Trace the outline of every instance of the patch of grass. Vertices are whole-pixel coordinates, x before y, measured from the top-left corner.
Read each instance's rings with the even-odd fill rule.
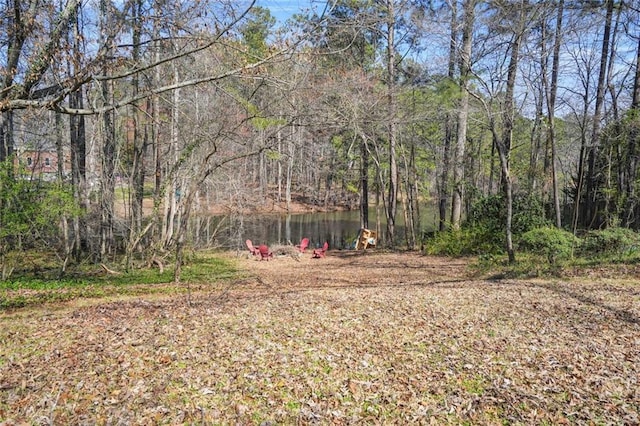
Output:
[[[59,279],[42,276],[21,276],[5,281],[0,281],[0,310],[11,310],[45,303],[62,302],[82,298],[95,298],[181,292],[186,291],[183,285],[177,286],[173,284],[174,265],[170,263],[162,273],[158,268],[148,269],[138,269],[116,274],[97,273],[97,266],[91,270],[87,268],[71,271],[68,277]],[[203,253],[191,257],[183,264],[181,279],[184,282],[207,285],[212,283],[231,279],[238,276],[238,270],[232,261],[215,255],[215,253]]]
[[[291,401],[289,401],[285,402],[285,408],[290,411],[293,412],[298,412],[302,406],[301,402],[293,400]]]
[[[551,265],[544,256],[528,253],[517,253],[516,262],[510,264],[506,256],[479,257],[472,266],[475,271],[476,275],[485,275],[494,278],[519,278],[554,277],[561,275],[562,269],[570,265],[570,261],[558,261]]]
[[[469,266],[474,276],[484,276],[490,279],[500,279],[509,278],[513,279],[532,278],[560,278],[587,274],[593,270],[606,271],[606,275],[621,277],[626,275],[632,276],[640,259],[640,253],[634,253],[625,257],[620,255],[616,256],[602,255],[595,257],[575,257],[550,264],[545,256],[523,252],[517,252],[515,263],[510,264],[506,256],[484,256],[476,258]]]
[[[480,376],[474,376],[476,377],[467,378],[462,380],[461,385],[465,391],[471,394],[482,396],[485,391],[485,380]]]

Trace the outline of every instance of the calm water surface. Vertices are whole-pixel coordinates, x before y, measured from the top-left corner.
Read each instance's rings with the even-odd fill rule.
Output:
[[[245,250],[245,239],[251,239],[254,245],[263,244],[271,245],[284,244],[297,244],[305,237],[310,239],[310,248],[320,247],[326,240],[332,249],[349,249],[357,237],[360,225],[358,211],[313,213],[281,215],[265,214],[241,216],[216,216],[209,218],[200,228],[200,237],[205,243],[229,249]],[[423,207],[421,214],[421,223],[422,231],[432,231],[436,220],[433,208]],[[405,231],[402,212],[398,212],[397,224],[398,244],[404,244]],[[369,212],[369,221],[370,229],[376,230],[376,217],[375,210]],[[383,214],[381,220],[381,237],[383,240],[386,230],[386,222]]]

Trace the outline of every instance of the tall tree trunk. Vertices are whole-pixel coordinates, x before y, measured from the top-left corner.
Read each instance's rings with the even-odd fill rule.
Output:
[[[396,19],[394,5],[394,0],[387,0],[387,85],[388,117],[389,121],[388,126],[389,152],[389,181],[388,194],[387,217],[387,230],[388,246],[395,247],[395,225],[397,210],[398,178],[398,171],[396,154],[397,134],[397,129],[395,81],[396,76],[395,67],[395,41],[394,36]]]
[[[162,186],[163,174],[161,158],[160,137],[160,95],[154,95],[151,99],[151,138],[153,158],[154,189],[153,194],[155,227],[153,229],[153,240],[161,246],[164,233],[162,214],[160,207],[162,203]],[[154,19],[153,28],[153,37],[154,35],[153,49],[154,61],[158,63],[161,57],[162,43],[160,35],[160,29],[158,21]],[[155,67],[153,75],[154,84],[160,84],[161,78],[160,67]],[[154,7],[154,12],[160,16],[161,12],[161,3],[157,2]]]
[[[111,112],[107,112],[102,115],[103,125],[103,141],[102,164],[101,177],[100,181],[101,185],[101,201],[100,205],[101,221],[100,227],[101,231],[101,244],[100,255],[101,259],[106,255],[112,253],[114,246],[114,205],[115,183],[115,158],[116,154],[115,145],[115,134],[113,115]],[[111,99],[111,90],[108,83],[103,83],[103,95],[105,99]]]
[[[547,28],[546,15],[540,20],[540,40],[539,44],[540,50],[540,55],[539,59],[540,63],[541,84],[535,86],[536,93],[535,100],[535,117],[530,137],[530,152],[528,176],[528,190],[533,193],[537,190],[539,177],[539,161],[542,148],[543,107],[545,99],[545,90],[547,86],[547,67],[548,63],[547,42],[548,33]],[[544,166],[546,172],[547,166],[547,158],[545,156]],[[547,189],[547,185],[543,184],[543,194]]]
[[[71,167],[71,184],[74,198],[83,212],[88,212],[89,204],[87,193],[86,162],[86,124],[84,115],[69,115],[69,122],[70,159]],[[72,225],[74,242],[73,243],[73,255],[76,261],[80,261],[83,253],[91,243],[92,239],[89,238],[89,225],[86,220],[82,222],[79,215],[74,215]],[[82,56],[80,41],[81,37],[80,19],[81,5],[78,3],[71,18],[73,25],[73,35],[72,48],[74,57],[78,58]],[[83,88],[69,94],[69,108],[83,109],[84,105],[84,99]],[[72,75],[77,72],[75,61],[69,59],[67,63],[68,73]],[[90,251],[94,252],[92,246]]]
[[[439,221],[439,231],[445,231],[447,223],[447,206],[449,202],[450,191],[449,172],[451,156],[451,147],[455,128],[454,115],[452,111],[447,111],[445,119],[445,128],[443,145],[442,166],[439,185],[439,201],[438,205]],[[451,2],[450,36],[448,66],[448,77],[453,83],[455,75],[456,52],[457,46],[458,11],[457,6],[458,0]]]
[[[153,149],[154,187],[153,200],[154,198],[154,213],[156,225],[154,232],[154,241],[161,243],[164,235],[164,226],[162,218],[163,218],[161,207],[163,199],[162,192],[162,182],[164,175],[162,168],[160,138],[160,127],[158,119],[160,115],[159,112],[160,104],[158,96],[154,96],[152,113],[153,119],[152,141]]]
[[[501,166],[501,175],[506,207],[506,215],[505,232],[506,246],[509,262],[514,264],[515,260],[515,253],[513,244],[512,229],[513,207],[513,191],[510,170],[510,155],[515,112],[514,107],[514,96],[515,82],[519,58],[520,47],[525,31],[525,18],[527,14],[528,1],[523,1],[520,6],[520,13],[518,25],[515,29],[514,40],[510,46],[511,50],[510,60],[508,66],[507,83],[505,93],[503,113],[503,130],[502,137],[496,139],[498,152]]]
[[[606,76],[609,46],[610,46],[611,27],[614,4],[614,0],[605,0],[607,10],[602,45],[595,109],[593,116],[593,125],[591,135],[591,147],[588,152],[588,166],[586,178],[586,189],[584,218],[586,227],[590,227],[596,223],[597,219],[597,181],[600,173],[596,170],[597,164],[598,150],[601,128],[601,123],[606,87]]]
[[[413,192],[415,179],[415,145],[412,140],[409,150],[409,157],[403,156],[404,168],[404,184],[405,194],[402,198],[402,202],[405,225],[405,238],[409,250],[414,250],[416,245],[416,234],[415,195]]]
[[[163,237],[164,247],[170,247],[173,241],[174,235],[179,225],[178,201],[182,195],[183,189],[180,185],[176,170],[167,177],[172,181],[165,194],[165,203],[164,228],[165,232]],[[180,131],[179,128],[179,115],[181,99],[181,90],[177,89],[173,91],[171,122],[171,143],[168,157],[170,160],[171,164],[177,165],[180,157],[179,146]],[[179,81],[179,72],[176,64],[172,62],[174,81]]]
[[[143,198],[145,171],[145,165],[144,160],[146,144],[146,133],[139,131],[143,125],[141,118],[140,109],[139,105],[132,105],[131,111],[128,136],[132,145],[132,166],[129,183],[130,191],[131,214],[129,226],[129,244],[131,251],[136,248],[130,245],[138,239],[139,234],[142,228],[143,204]],[[137,64],[140,59],[140,52],[139,47],[141,38],[142,16],[142,1],[138,0],[135,4],[134,11],[134,20],[132,40],[133,41],[132,56],[133,63]],[[139,93],[139,79],[137,73],[132,79],[132,95],[135,96]],[[144,107],[142,111],[149,111],[149,107]]]
[[[540,92],[535,107],[536,112],[530,136],[530,149],[529,166],[527,183],[529,191],[533,193],[538,189],[539,162],[542,145],[543,101],[543,96]]]
[[[550,85],[548,82],[546,68],[543,68],[543,84],[545,88],[547,104],[547,148],[550,156],[549,163],[549,167],[551,171],[552,196],[554,209],[555,224],[557,228],[561,228],[562,224],[562,217],[557,177],[557,157],[556,146],[555,123],[555,109],[558,83],[560,52],[562,28],[562,22],[564,11],[564,0],[560,0],[557,7],[556,24],[554,37],[553,58]],[[544,63],[547,63],[545,58]]]
[[[100,211],[101,216],[100,227],[100,235],[101,239],[100,254],[101,259],[106,255],[112,252],[114,245],[113,225],[114,206],[116,149],[115,148],[115,129],[113,111],[107,111],[102,114],[103,136],[103,143],[101,177],[100,182],[101,186]],[[109,31],[108,24],[110,14],[106,0],[101,0],[100,4],[101,22],[102,32],[106,45]],[[106,80],[101,83],[101,88],[102,102],[105,104],[112,102],[112,93],[111,82]],[[105,77],[110,71],[105,65],[102,70]]]
[[[580,147],[578,159],[577,175],[577,179],[574,198],[572,231],[574,235],[576,235],[579,223],[584,220],[584,214],[582,205],[583,201],[583,192],[585,177],[587,146],[587,139],[585,123],[583,122],[581,127],[580,142]],[[588,88],[583,99],[584,103],[583,116],[586,120],[588,107]]]
[[[457,132],[457,138],[454,159],[453,182],[452,219],[452,229],[460,229],[462,209],[464,194],[464,161],[469,104],[469,81],[471,74],[471,65],[472,37],[475,18],[475,12],[476,0],[465,0],[463,7],[464,12],[463,23],[462,46],[460,53],[460,85],[461,95],[458,115]]]
[[[598,189],[598,192],[602,193],[605,199],[603,210],[605,214],[605,220],[604,225],[608,227],[619,225],[619,220],[623,220],[624,216],[619,209],[624,209],[624,205],[618,206],[618,197],[625,192],[622,182],[625,176],[626,168],[620,145],[613,147],[610,146],[606,156],[606,175],[604,189]],[[616,51],[616,39],[619,32],[620,20],[623,6],[615,7],[617,11],[611,32],[610,48],[608,55],[605,89],[609,91],[611,98],[608,104],[608,108],[611,112],[616,134],[620,134],[620,120],[618,104],[618,97],[614,88],[615,84],[613,80]],[[612,171],[614,157],[616,161],[616,168],[619,172],[613,176]]]
[[[53,114],[54,118],[55,138],[56,152],[58,160],[57,163],[57,184],[62,185],[65,180],[65,164],[64,141],[61,113],[55,112]],[[62,234],[64,254],[63,263],[60,269],[60,277],[66,272],[66,268],[72,254],[73,245],[70,238],[69,227],[69,217],[64,213],[60,219],[60,229]]]

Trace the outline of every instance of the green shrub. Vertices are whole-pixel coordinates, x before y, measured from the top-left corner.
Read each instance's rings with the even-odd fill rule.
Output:
[[[544,205],[539,197],[526,193],[516,193],[513,197],[512,231],[514,235],[519,235],[533,229],[552,225],[545,216]],[[506,219],[506,209],[504,196],[501,194],[485,197],[477,201],[472,207],[467,221],[469,225],[484,227],[496,234],[500,234],[500,238],[504,240],[504,234]]]
[[[606,255],[627,255],[640,248],[640,234],[630,229],[624,228],[611,228],[607,229],[591,231],[586,234],[583,239],[583,243],[581,247],[580,254],[586,257]]]
[[[505,250],[505,234],[506,212],[504,197],[500,195],[493,195],[479,199],[472,207],[466,220],[459,231],[448,231],[436,233],[434,237],[427,241],[427,253],[432,254],[454,256],[475,255],[486,256],[503,254]],[[515,238],[531,229],[550,225],[545,217],[543,204],[538,197],[527,194],[515,194],[513,204],[512,231]]]
[[[522,234],[519,240],[519,248],[532,254],[546,257],[550,264],[555,265],[558,261],[570,258],[575,247],[579,246],[580,240],[571,233],[567,231],[553,227],[544,227],[531,230]]]
[[[80,214],[79,207],[74,200],[72,188],[67,185],[35,179],[30,179],[23,169],[14,170],[12,161],[0,162],[0,247],[3,251],[18,250],[33,248],[48,250],[51,246],[60,240],[60,219],[64,216],[76,216]]]
[[[456,257],[468,255],[482,255],[490,253],[494,254],[503,252],[504,245],[500,239],[490,233],[487,228],[477,227],[466,227],[458,231],[452,230],[435,233],[433,237],[427,241],[426,254],[451,256]]]

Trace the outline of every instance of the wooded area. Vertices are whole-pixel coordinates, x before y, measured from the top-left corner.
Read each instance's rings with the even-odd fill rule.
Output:
[[[440,230],[459,229],[476,201],[500,193],[505,207],[505,246],[510,260],[514,259],[512,232],[513,202],[519,195],[537,197],[554,225],[574,232],[617,226],[639,229],[638,183],[640,84],[640,10],[633,1],[500,1],[340,0],[312,3],[316,7],[279,26],[269,11],[250,2],[219,0],[180,2],[133,0],[111,2],[8,0],[0,13],[0,141],[0,256],[3,278],[10,274],[16,260],[10,254],[25,247],[55,251],[64,270],[70,262],[99,261],[124,252],[126,268],[153,261],[171,250],[176,254],[176,282],[193,218],[207,216],[213,207],[240,213],[271,199],[289,206],[297,193],[322,206],[358,199],[362,227],[369,228],[368,207],[375,204],[385,211],[387,228],[379,243],[394,248],[402,239],[410,249],[419,246],[422,235],[419,212],[421,203],[430,202],[439,206]],[[396,220],[400,211],[407,226],[405,236],[397,235]],[[143,207],[152,199],[151,213]]]

